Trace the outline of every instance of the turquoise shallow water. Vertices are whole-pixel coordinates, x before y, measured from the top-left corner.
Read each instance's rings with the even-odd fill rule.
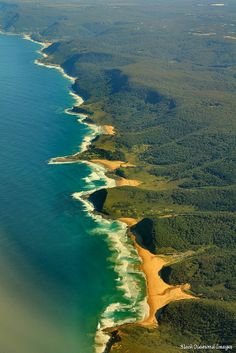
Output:
[[[145,282],[136,269],[138,262],[135,252],[126,240],[124,229],[116,222],[110,223],[96,220],[89,216],[82,203],[72,198],[70,194],[105,185],[105,181],[98,178],[86,164],[49,165],[47,161],[53,157],[76,153],[85,135],[90,133],[89,128],[77,121],[77,117],[65,114],[64,110],[73,105],[73,99],[68,93],[70,82],[57,71],[35,65],[34,60],[40,56],[36,52],[40,46],[15,36],[0,36],[0,164],[1,168],[0,177],[0,351],[6,353],[92,353],[94,349],[94,339],[98,323],[106,324],[114,321],[134,319],[140,316],[138,304],[144,299],[141,289]]]

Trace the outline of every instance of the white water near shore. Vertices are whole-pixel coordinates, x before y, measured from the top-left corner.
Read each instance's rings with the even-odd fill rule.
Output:
[[[121,292],[126,302],[112,302],[104,309],[97,327],[97,331],[95,339],[95,349],[96,353],[103,353],[107,343],[110,337],[102,330],[107,328],[111,328],[125,323],[129,323],[141,320],[147,315],[149,309],[146,298],[141,292],[140,284],[143,279],[144,282],[144,274],[139,268],[141,263],[138,254],[131,241],[127,236],[127,226],[123,223],[105,219],[100,215],[95,214],[93,205],[88,201],[86,197],[93,192],[103,188],[111,188],[116,186],[115,180],[107,177],[105,168],[97,165],[88,161],[78,161],[78,163],[86,163],[91,169],[91,173],[84,179],[88,185],[87,191],[73,193],[73,198],[82,202],[87,213],[96,220],[98,226],[94,232],[107,234],[107,240],[111,253],[110,260],[114,267],[114,270],[117,274],[117,290]],[[89,124],[84,121],[88,116],[78,113],[72,111],[72,108],[67,108],[65,112],[71,115],[78,116],[78,121],[87,125],[90,129],[90,133],[84,137],[79,153],[86,151],[94,138],[98,135],[102,133],[102,128],[94,124]],[[34,61],[37,65],[58,70],[61,74],[71,82],[74,82],[76,78],[70,76],[58,65],[43,63],[38,59]],[[44,43],[33,40],[30,36],[25,34],[23,38],[41,45],[41,49],[37,52],[45,58],[48,56],[42,51],[53,43]],[[68,91],[75,101],[75,107],[79,107],[84,102],[82,98],[72,91]],[[55,157],[49,161],[49,164],[57,164],[76,163],[72,161],[64,162],[57,162]],[[98,187],[95,184],[96,181],[103,181],[105,185]],[[121,313],[131,313],[124,318],[118,318]]]
[[[88,201],[86,197],[91,194],[91,190],[84,192],[74,193],[73,197],[83,203],[84,207],[91,217],[93,217],[99,225],[95,232],[107,234],[107,239],[111,254],[110,261],[114,264],[114,269],[117,274],[117,290],[122,292],[122,296],[126,299],[126,303],[118,302],[112,302],[106,307],[101,315],[101,319],[98,325],[95,340],[96,353],[103,353],[110,336],[105,333],[104,329],[115,327],[127,323],[135,322],[139,320],[141,321],[148,315],[149,309],[146,298],[140,299],[140,279],[138,282],[138,276],[144,279],[144,275],[139,268],[141,263],[139,259],[138,254],[132,243],[131,239],[127,235],[127,226],[123,223],[118,221],[112,222],[95,213],[94,210],[94,206]],[[115,318],[120,313],[132,313],[136,315],[123,319]],[[98,188],[92,191],[100,190]],[[93,178],[97,178],[93,174]]]

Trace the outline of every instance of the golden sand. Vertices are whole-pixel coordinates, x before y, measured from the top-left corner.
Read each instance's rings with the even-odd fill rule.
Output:
[[[100,159],[94,159],[92,160],[91,161],[91,162],[99,164],[103,166],[109,170],[112,170],[113,171],[119,168],[120,168],[120,166],[125,162],[121,161],[112,161]]]
[[[99,164],[103,166],[109,170],[111,170],[113,171],[121,167],[123,168],[134,167],[134,165],[130,164],[130,163],[118,160],[112,161],[107,160],[103,159],[92,159],[91,162]]]
[[[116,180],[116,186],[120,187],[121,186],[138,186],[142,183],[140,181],[136,180],[127,179],[123,178],[119,178],[121,179]]]
[[[128,162],[126,162],[122,164],[121,167],[124,168],[130,168],[135,167],[135,165]]]
[[[115,128],[111,125],[104,125],[103,128],[105,134],[110,135],[115,135]]]
[[[130,227],[133,226],[138,223],[138,220],[134,218],[120,218],[118,219],[121,223],[122,222],[126,224]]]
[[[147,316],[143,321],[138,323],[139,325],[152,327],[157,325],[156,312],[171,302],[186,299],[198,299],[192,295],[185,292],[190,289],[190,284],[185,284],[172,286],[164,282],[159,274],[162,268],[170,263],[164,256],[154,255],[147,250],[141,247],[136,241],[134,235],[130,235],[133,241],[136,249],[142,261],[141,268],[145,275],[147,284],[147,301],[149,308],[149,312]],[[118,220],[126,224],[130,227],[138,223],[138,220],[134,218],[119,218]]]
[[[151,254],[148,250],[144,249],[135,242],[135,246],[142,261],[142,269],[146,277],[147,285],[147,300],[149,307],[149,313],[147,317],[140,324],[144,326],[156,326],[157,324],[156,316],[157,311],[165,306],[171,302],[186,299],[197,299],[195,297],[185,291],[190,289],[190,285],[186,284],[173,286],[169,285],[163,281],[159,274],[159,273],[164,266],[168,264],[168,263],[163,257]]]

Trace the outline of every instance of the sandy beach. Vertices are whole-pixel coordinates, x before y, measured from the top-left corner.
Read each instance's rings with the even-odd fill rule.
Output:
[[[99,159],[98,159],[91,160],[92,163],[99,164],[111,171],[115,171],[117,169],[121,167],[124,168],[133,167],[133,165],[129,163],[117,160],[118,161],[112,161]],[[128,186],[132,186],[136,187],[140,185],[141,183],[140,181],[136,180],[128,179],[120,177],[121,178],[114,180],[116,181],[116,185],[117,187]]]
[[[164,282],[159,273],[163,267],[171,263],[161,255],[154,255],[147,250],[138,245],[135,239],[135,236],[131,234],[131,237],[134,243],[134,245],[142,261],[141,269],[144,273],[146,278],[147,288],[147,302],[149,307],[149,311],[147,315],[143,321],[136,323],[139,325],[152,327],[159,325],[155,316],[158,310],[159,310],[171,302],[179,300],[188,299],[198,299],[185,291],[190,290],[190,284],[185,284],[172,286]],[[119,218],[118,220],[124,223],[129,227],[131,227],[138,223],[138,220],[134,218]]]
[[[134,239],[135,246],[142,261],[142,269],[146,277],[147,285],[147,300],[150,310],[148,315],[143,321],[138,324],[145,326],[156,326],[157,322],[155,314],[160,309],[171,302],[179,300],[188,299],[196,299],[195,297],[189,294],[185,291],[190,289],[190,285],[186,284],[173,286],[169,285],[163,281],[159,274],[159,273],[164,266],[168,264],[167,260],[166,260],[161,256],[153,255],[147,250],[138,245]]]
[[[103,166],[109,170],[113,171],[121,167],[121,165],[125,162],[121,161],[117,160],[118,161],[112,161],[100,159],[94,159],[92,160],[91,161],[91,162],[99,164]]]
[[[115,128],[111,125],[103,125],[103,128],[104,134],[109,135],[115,135]]]
[[[118,219],[119,221],[124,223],[130,227],[133,226],[138,223],[138,220],[134,218],[120,218]]]

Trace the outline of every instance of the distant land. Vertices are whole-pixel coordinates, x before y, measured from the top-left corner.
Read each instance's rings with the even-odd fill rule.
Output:
[[[115,181],[114,186],[102,188],[87,196],[86,200],[93,204],[96,214],[107,219],[118,220],[128,225],[127,237],[131,238],[134,246],[142,261],[141,269],[145,273],[147,302],[150,311],[143,320],[108,328],[103,331],[110,336],[103,353],[141,353],[218,352],[233,351],[235,346],[236,328],[236,245],[236,98],[236,2],[231,0],[221,3],[199,0],[131,0],[127,2],[122,0],[54,1],[45,0],[38,3],[30,1],[4,1],[0,3],[0,28],[4,32],[26,35],[38,42],[46,43],[40,63],[60,66],[68,76],[75,78],[72,88],[73,92],[83,98],[83,104],[75,104],[70,113],[83,115],[87,124],[99,126],[101,132],[82,153],[66,154],[53,159],[54,163],[72,163],[87,161],[106,168],[106,175]]]

